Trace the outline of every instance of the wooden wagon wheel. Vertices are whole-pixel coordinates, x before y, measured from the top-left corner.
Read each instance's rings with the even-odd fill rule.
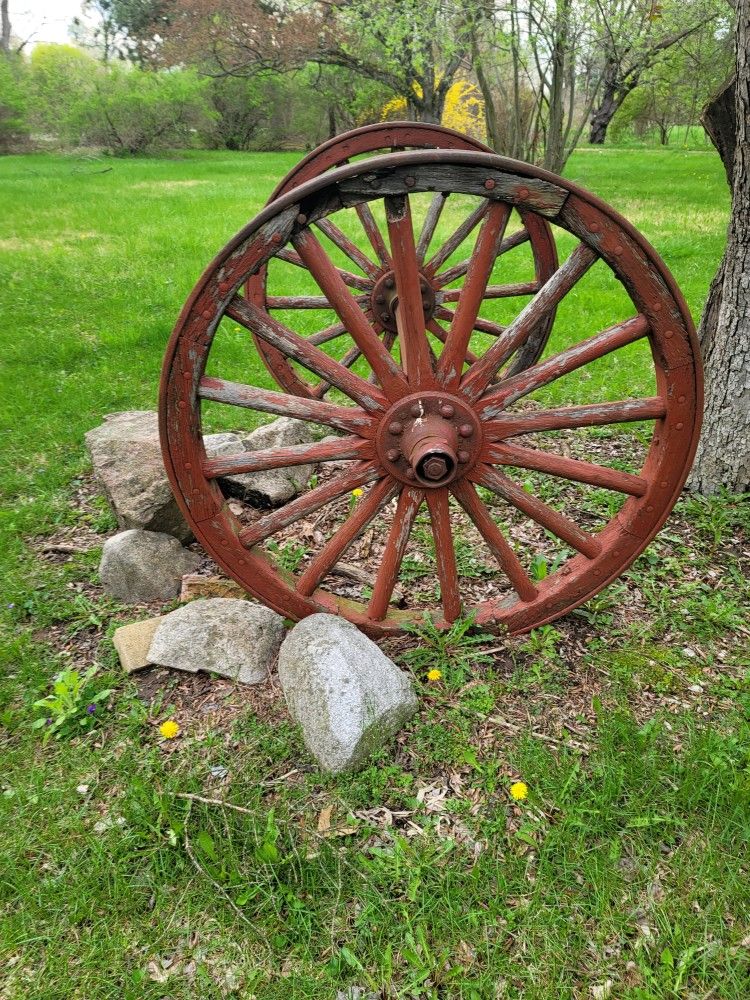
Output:
[[[699,350],[689,311],[665,266],[642,236],[603,202],[569,182],[533,167],[489,154],[454,151],[394,153],[330,172],[277,199],[233,239],[206,270],[182,311],[164,359],[160,416],[165,465],[181,507],[201,544],[231,576],[262,601],[294,620],[319,610],[342,614],[374,636],[398,631],[428,611],[435,580],[440,584],[432,614],[440,625],[472,610],[480,623],[520,632],[552,620],[587,600],[626,568],[660,528],[682,489],[697,444],[702,401]],[[467,275],[442,352],[432,359],[425,324],[410,206],[414,191],[481,195],[484,207]],[[476,359],[466,363],[466,346],[495,261],[503,226],[513,205],[549,220],[573,246],[563,264]],[[313,232],[311,221],[336,217],[383,198],[395,279],[392,306],[404,365],[398,364],[368,324],[352,292]],[[369,362],[378,384],[363,378],[238,294],[248,277],[289,246],[303,259]],[[225,334],[237,343],[237,324],[336,388],[330,400],[309,399],[226,380],[211,362],[217,341]],[[310,421],[344,435],[309,444],[208,458],[202,438],[202,407],[239,416],[238,407]],[[589,365],[614,364],[620,351],[642,353],[654,388],[630,399],[595,399],[564,407],[547,397],[570,372],[580,392]],[[307,490],[279,510],[261,513],[227,503],[218,480],[223,476],[304,464],[318,469]],[[631,472],[576,456],[579,429],[640,421],[644,455]],[[557,306],[569,322],[545,359],[515,375],[507,374],[513,357],[537,323]],[[586,328],[592,281],[611,281],[621,298],[606,330]],[[372,573],[372,592],[341,585],[335,568],[351,548]],[[466,567],[466,550],[482,546],[495,567],[478,594]],[[273,558],[292,537],[308,545],[293,571]],[[411,575],[405,607],[394,607],[394,588],[408,565]],[[545,573],[532,569],[542,553]],[[556,500],[543,485],[560,487]],[[542,487],[527,481],[542,474]]]
[[[367,126],[339,135],[316,148],[294,167],[273,191],[268,204],[301,184],[364,155],[406,149],[445,149],[492,152],[487,146],[468,136],[441,126],[411,122],[392,122]],[[381,307],[389,281],[393,281],[393,271],[382,231],[366,202],[356,207],[362,241],[353,240],[329,220],[321,220],[321,232],[344,254],[348,270],[342,272],[347,284],[356,290],[360,307],[389,350],[394,346],[396,329],[388,310]],[[452,305],[459,292],[455,285],[466,273],[468,259],[448,266],[449,259],[468,238],[479,219],[469,212],[444,243],[429,253],[446,201],[445,193],[436,193],[426,216],[417,245],[426,316],[433,336],[441,340],[445,335],[445,324],[452,322]],[[506,283],[487,290],[487,301],[502,296],[529,296],[557,270],[557,253],[551,229],[544,218],[517,207],[520,225],[514,230],[512,217],[505,226],[508,234],[499,251],[500,255],[529,243],[533,271],[524,282]],[[256,347],[278,383],[293,394],[324,399],[331,385],[294,369],[282,353],[255,336]],[[285,322],[300,333],[299,325],[289,315],[290,310],[310,310],[321,306],[320,296],[269,295],[269,270],[268,263],[247,281],[246,294],[250,301],[272,314],[275,310],[285,309]],[[513,374],[539,360],[555,318],[552,310],[534,329],[513,359]],[[340,360],[350,368],[362,355],[343,324],[331,315],[328,322],[310,334],[311,342],[324,345],[342,339],[347,343]],[[482,332],[496,333],[498,325],[477,314],[477,328]],[[280,256],[285,262],[305,267],[296,253],[292,249]],[[363,251],[360,242],[366,243],[368,252]]]

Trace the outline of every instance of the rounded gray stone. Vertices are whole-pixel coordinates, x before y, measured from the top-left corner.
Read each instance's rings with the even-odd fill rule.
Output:
[[[86,433],[85,438],[95,475],[103,487],[121,529],[137,528],[170,534],[183,541],[191,540],[192,534],[173,495],[163,463],[159,436],[158,415],[151,411],[127,411],[106,415],[102,424]]]
[[[191,672],[206,671],[248,684],[259,683],[265,680],[285,634],[284,619],[266,607],[237,598],[208,598],[194,601],[162,617],[149,649],[148,657],[149,663]]]
[[[200,556],[184,548],[176,538],[167,534],[136,529],[131,529],[110,537],[104,544],[99,569],[100,580],[106,592],[124,603],[135,604],[171,600],[179,595],[183,575],[194,571],[201,563]]]
[[[306,746],[324,769],[336,773],[361,767],[373,753],[391,739],[417,710],[418,704],[411,681],[375,644],[346,619],[326,614],[316,614],[306,618],[292,629],[282,644],[279,656],[279,676],[290,712],[301,727]]]

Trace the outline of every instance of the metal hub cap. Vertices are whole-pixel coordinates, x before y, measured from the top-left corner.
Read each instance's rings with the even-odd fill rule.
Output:
[[[404,483],[432,488],[441,487],[459,478],[471,469],[481,452],[482,437],[481,426],[472,409],[456,394],[428,391],[405,397],[389,410],[382,419],[377,438],[378,453],[383,464],[392,475]]]
[[[396,313],[398,302],[398,297],[394,272],[389,269],[375,282],[370,301],[373,316],[383,328],[392,332],[397,332]],[[429,280],[424,274],[420,274],[419,279],[421,294],[422,307],[426,322],[430,321],[433,317],[436,305],[436,299],[435,292]]]

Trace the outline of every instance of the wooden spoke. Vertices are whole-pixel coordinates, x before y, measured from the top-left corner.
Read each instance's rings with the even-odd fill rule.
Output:
[[[390,268],[390,258],[382,235],[379,227],[367,203],[363,202],[355,206],[355,209],[365,232],[383,268]]]
[[[522,601],[530,601],[536,599],[537,591],[512,548],[480,499],[474,487],[463,479],[452,486],[452,491],[458,501],[474,523],[518,595]]]
[[[383,479],[371,487],[366,496],[358,502],[354,510],[341,527],[337,529],[321,550],[310,562],[298,580],[296,591],[306,596],[311,595],[323,579],[327,575],[358,536],[384,506],[398,491],[398,484],[389,479]]]
[[[521,296],[534,294],[540,290],[539,282],[522,283],[503,285],[488,285],[484,291],[483,299],[494,299]],[[459,301],[464,291],[464,287],[459,289],[451,289],[443,292],[441,297],[443,302],[450,302]]]
[[[365,357],[385,392],[390,395],[408,393],[408,385],[399,367],[378,338],[358,303],[348,290],[317,238],[307,229],[294,236],[294,244],[300,256],[323,291],[360,350]],[[421,310],[421,296],[418,303]]]
[[[230,317],[245,326],[257,336],[285,355],[294,359],[306,368],[337,387],[354,401],[368,410],[381,410],[386,408],[387,402],[379,390],[332,359],[317,347],[273,319],[263,310],[239,296],[235,296],[228,306],[226,312]]]
[[[523,343],[535,328],[557,305],[598,258],[593,250],[581,242],[567,260],[546,283],[484,355],[478,364],[474,365],[461,382],[461,391],[472,403],[480,398],[499,369]]]
[[[423,491],[405,487],[400,494],[397,507],[385,546],[381,563],[377,575],[371,599],[368,606],[368,615],[377,622],[385,617],[396,582],[416,515],[423,500]]]
[[[240,532],[239,539],[244,546],[249,548],[300,519],[312,513],[341,496],[368,483],[383,477],[383,472],[375,462],[358,462],[356,466],[336,478],[297,497],[277,510],[263,516],[247,528]]]
[[[519,435],[554,430],[579,428],[663,418],[666,413],[666,405],[661,397],[546,409],[509,412],[497,412],[497,408],[488,395],[478,414],[486,419],[483,429],[486,440],[502,439]]]
[[[372,441],[353,436],[336,441],[320,442],[250,451],[207,459],[202,464],[203,473],[208,478],[218,478],[224,476],[248,473],[335,460],[354,459],[372,459],[375,453]]]
[[[582,529],[569,519],[526,491],[502,473],[488,466],[483,466],[472,471],[471,478],[477,483],[490,489],[530,518],[592,560],[601,553],[601,544],[599,540]]]
[[[371,290],[373,286],[373,282],[367,278],[353,274],[341,268],[336,268],[347,286],[367,291]],[[277,253],[277,258],[292,264],[302,269],[307,270],[306,266],[299,256],[295,251],[285,247]]]
[[[460,380],[470,339],[475,326],[488,282],[494,266],[497,247],[501,240],[511,212],[510,206],[502,201],[490,205],[484,217],[477,239],[465,282],[458,298],[458,303],[438,369],[438,381],[447,388],[455,388]]]
[[[377,430],[377,422],[362,409],[346,407],[249,386],[216,378],[203,377],[199,383],[198,396],[204,399],[282,416],[286,416],[321,424],[361,436],[374,437]]]
[[[330,310],[332,307],[328,299],[323,296],[272,296],[268,295],[266,299],[266,306],[270,309],[321,309]]]
[[[434,276],[434,280],[437,288],[443,288],[467,273],[472,258],[468,258],[441,273]],[[530,236],[526,229],[522,229],[504,238],[500,246],[496,256],[499,257],[509,250],[528,241]]]
[[[361,268],[363,272],[372,279],[376,279],[380,273],[380,268],[375,264],[333,223],[327,218],[321,218],[314,224],[351,260]],[[294,239],[295,248],[299,251],[296,239]],[[302,233],[309,233],[309,230],[302,230]],[[300,255],[304,261],[304,256]]]
[[[423,262],[426,253],[433,236],[448,195],[443,193],[437,193],[433,198],[426,214],[423,226],[417,243],[416,250],[417,258],[420,264]]]
[[[425,266],[425,273],[431,277],[450,257],[476,226],[484,217],[489,208],[489,202],[485,201],[466,218]]]
[[[457,619],[461,612],[461,602],[458,576],[450,517],[448,489],[425,490],[425,497],[429,509],[435,546],[438,579],[440,584],[441,600],[445,621],[451,623]]]
[[[486,462],[539,471],[556,477],[601,487],[632,496],[643,496],[648,490],[648,481],[641,477],[596,464],[565,457],[541,450],[503,443],[497,443],[486,446]]]
[[[346,327],[341,323],[336,323],[314,334],[307,338],[309,342],[318,346],[338,338],[347,332]]]
[[[487,333],[492,336],[498,337],[502,335],[507,328],[495,323],[479,318],[475,321],[473,329],[479,332]],[[440,307],[436,307],[434,314],[436,318],[451,323],[455,315],[455,311]]]
[[[418,389],[432,384],[432,372],[427,339],[425,333],[425,320],[422,303],[420,279],[415,250],[411,215],[408,197],[400,196],[386,197],[385,202],[398,304],[396,311],[396,324],[398,328],[402,365],[408,376],[411,389]]]
[[[397,331],[385,330],[382,338],[383,344],[386,350],[390,353],[397,338]],[[375,378],[372,373],[369,377],[369,381],[374,382]]]
[[[444,344],[445,344],[448,334],[434,319],[428,322],[427,329],[439,340]],[[467,349],[465,356],[465,360],[470,364],[474,363],[477,359],[477,357],[474,353]]]
[[[500,386],[480,404],[479,411],[482,416],[493,412],[487,408],[493,404],[506,407],[517,400],[579,368],[645,336],[649,330],[649,323],[645,316],[639,315],[625,322],[616,325],[502,382]],[[468,381],[476,366],[466,375]],[[497,341],[490,350],[494,349],[501,341]]]
[[[361,352],[358,347],[354,346],[341,358],[339,363],[345,368],[350,369],[361,356]],[[314,388],[313,393],[315,397],[321,399],[329,392],[332,387],[331,382],[323,381]],[[369,377],[368,381],[375,385],[376,380],[372,372]]]

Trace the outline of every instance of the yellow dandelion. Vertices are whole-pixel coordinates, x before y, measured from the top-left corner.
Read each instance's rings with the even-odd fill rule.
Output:
[[[524,801],[528,796],[528,787],[523,781],[519,781],[512,784],[510,788],[510,796],[516,801]]]
[[[439,681],[442,677],[442,673],[438,668],[434,668],[429,670],[426,676],[429,682],[435,682]]]
[[[355,488],[354,490],[353,488],[351,495],[356,499],[357,499],[362,496],[364,492],[363,489],[359,488]]]
[[[159,733],[166,739],[172,739],[179,735],[180,731],[180,727],[178,723],[173,720],[168,720],[159,725]]]

